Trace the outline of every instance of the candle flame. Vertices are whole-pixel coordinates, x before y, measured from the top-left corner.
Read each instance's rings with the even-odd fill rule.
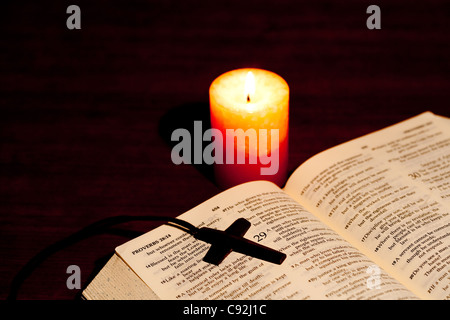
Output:
[[[246,101],[249,102],[251,101],[251,96],[254,95],[255,91],[255,79],[253,74],[250,70],[247,74],[245,82],[245,91]]]

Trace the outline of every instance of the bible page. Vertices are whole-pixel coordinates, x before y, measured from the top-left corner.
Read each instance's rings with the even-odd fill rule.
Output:
[[[434,299],[450,299],[450,120],[427,112],[416,117],[325,151],[315,156],[300,166],[286,184],[285,191],[302,204],[356,247],[421,298]]]
[[[382,299],[394,298],[403,299],[416,298],[413,294],[375,265],[346,241],[308,212],[278,187],[270,182],[257,181],[244,184],[227,190],[178,217],[200,227],[204,226],[224,230],[238,218],[244,217],[251,222],[251,226],[245,235],[246,238],[287,254],[287,258],[281,266],[232,251],[219,266],[214,265],[201,261],[211,245],[196,239],[191,235],[169,226],[162,226],[117,248],[116,252],[161,299],[345,299]]]

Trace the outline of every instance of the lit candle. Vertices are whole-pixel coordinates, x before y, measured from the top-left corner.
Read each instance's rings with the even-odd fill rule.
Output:
[[[214,168],[216,181],[219,185],[225,188],[248,181],[257,180],[269,180],[281,186],[285,183],[287,173],[288,145],[289,95],[289,88],[285,80],[275,73],[260,69],[237,69],[223,74],[213,81],[210,88],[210,99],[211,127],[220,130],[224,139],[218,142],[222,144],[223,156],[223,163],[216,163]]]

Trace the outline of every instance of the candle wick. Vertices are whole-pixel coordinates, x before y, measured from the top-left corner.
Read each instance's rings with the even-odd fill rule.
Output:
[[[250,102],[250,95],[248,93],[247,98],[247,102]]]

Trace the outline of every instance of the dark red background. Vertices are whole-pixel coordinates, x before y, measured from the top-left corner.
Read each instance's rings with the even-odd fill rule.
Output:
[[[276,72],[286,79],[291,89],[290,122],[290,170],[320,151],[428,110],[450,117],[450,6],[448,1],[377,1],[381,8],[382,30],[366,29],[366,8],[373,2],[357,1],[241,1],[137,1],[45,1],[2,1],[0,12],[1,43],[0,58],[0,299],[6,299],[12,278],[25,263],[45,247],[99,219],[120,214],[135,215],[157,214],[176,216],[221,191],[210,179],[209,168],[172,164],[170,156],[170,133],[175,128],[192,125],[192,120],[208,119],[208,88],[213,79],[223,72],[240,67],[260,67]],[[52,256],[36,270],[21,288],[18,299],[75,299],[81,291],[66,288],[67,267],[73,264],[81,267],[82,281],[84,285],[116,247],[129,238],[116,235],[102,235],[81,242]],[[68,30],[66,9],[72,3],[81,7],[81,30]],[[157,224],[130,223],[123,226],[126,230],[146,231]]]

